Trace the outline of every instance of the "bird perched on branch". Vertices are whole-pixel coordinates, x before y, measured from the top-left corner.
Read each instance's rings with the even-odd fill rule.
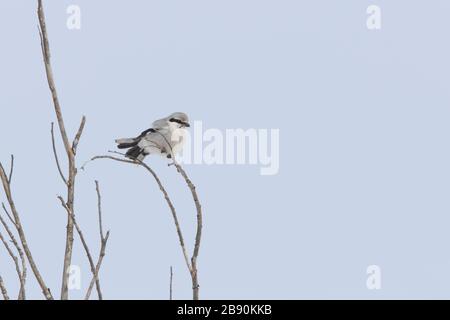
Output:
[[[176,112],[164,118],[154,121],[151,128],[144,131],[138,136],[134,138],[124,138],[115,140],[119,149],[128,149],[125,156],[131,159],[142,161],[147,155],[156,154],[170,158],[174,158],[175,155],[181,151],[184,143],[187,132],[186,127],[190,127],[188,116],[184,113],[180,112]]]

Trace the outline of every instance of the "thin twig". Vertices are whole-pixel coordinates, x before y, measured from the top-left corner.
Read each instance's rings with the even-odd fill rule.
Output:
[[[16,265],[16,270],[17,270],[21,286],[20,287],[19,298],[17,299],[21,300],[25,300],[26,296],[25,291],[26,276],[27,276],[26,262],[24,254],[14,235],[8,226],[6,222],[2,217],[0,213],[0,221],[9,235],[11,241],[15,247],[18,253],[21,260],[22,270],[21,269],[21,274],[19,276],[19,269],[17,261],[18,260],[13,258],[13,259]]]
[[[100,239],[103,240],[104,240],[103,228],[102,219],[102,210],[101,203],[102,205],[101,198],[101,194],[100,190],[99,183],[96,179],[95,181],[97,197],[98,215],[99,219],[99,223]]]
[[[2,277],[0,275],[0,290],[3,296],[4,300],[9,300],[9,298],[8,293],[3,281]]]
[[[84,116],[83,116],[78,130],[74,139],[72,145],[73,154],[76,155],[76,153],[78,145],[80,139],[85,126],[86,121],[86,117]]]
[[[10,171],[8,178],[8,182],[11,186],[11,184],[14,168],[14,155],[11,155]]]
[[[53,299],[52,295],[45,283],[41,275],[33,258],[26,239],[25,233],[22,226],[19,214],[16,208],[12,195],[10,187],[8,178],[3,167],[0,162],[0,177],[5,194],[12,213],[14,218],[16,228],[20,238],[22,245],[24,251],[26,255],[31,268],[39,284],[46,299]]]
[[[76,229],[82,243],[83,247],[85,251],[91,268],[91,272],[95,275],[95,267],[90,250],[85,239],[81,229],[78,224],[75,218],[75,216],[68,206],[64,201],[64,199],[60,196],[58,196],[59,201],[60,200],[61,204],[66,210]],[[97,279],[96,284],[96,286],[98,293],[100,299],[102,295],[99,280]]]
[[[61,178],[66,186],[68,185],[67,180],[64,175],[62,171],[57,153],[55,141],[54,130],[54,124],[52,121],[51,126],[51,131],[52,147],[54,156],[58,171],[61,177]]]
[[[15,227],[16,227],[16,223],[11,216],[6,207],[4,203],[2,201],[2,207],[8,218]]]

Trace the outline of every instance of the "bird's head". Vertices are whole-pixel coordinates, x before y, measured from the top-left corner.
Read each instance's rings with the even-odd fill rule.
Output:
[[[190,127],[189,120],[188,116],[184,113],[180,112],[175,112],[168,117],[169,119],[168,121],[173,123],[177,123],[178,124],[180,128]]]

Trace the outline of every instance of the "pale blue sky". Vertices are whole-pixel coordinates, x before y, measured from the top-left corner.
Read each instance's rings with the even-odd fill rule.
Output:
[[[186,165],[186,169],[197,186],[204,209],[204,236],[199,261],[200,298],[258,298],[277,299],[320,298],[450,298],[450,179],[448,142],[450,113],[448,21],[449,1],[274,0],[180,1],[44,0],[56,83],[69,132],[74,135],[82,114],[87,115],[87,124],[78,152],[78,166],[91,157],[114,147],[114,138],[138,133],[156,119],[174,111],[184,111],[208,128],[280,128],[280,174],[262,177],[257,166]],[[5,165],[11,152],[16,155],[14,194],[33,253],[52,292],[59,297],[66,217],[55,195],[66,194],[54,164],[49,133],[50,124],[55,118],[43,66],[36,18],[36,1],[1,1],[0,6],[0,26],[2,42],[0,53],[0,159]],[[102,185],[105,227],[112,232],[100,277],[105,298],[168,299],[169,266],[174,265],[174,298],[191,298],[190,285],[170,213],[155,183],[142,169],[107,161],[90,164],[77,180],[76,214],[96,257],[99,245],[94,180],[98,179]],[[157,171],[175,202],[190,250],[193,244],[195,207],[181,178],[158,158],[147,161]],[[83,268],[83,291],[71,291],[71,298],[82,298],[91,276],[80,242],[76,236],[73,262]],[[0,272],[12,294],[17,286],[14,269],[4,249],[0,247]],[[66,7],[72,3],[81,6],[82,28],[77,32],[66,29]],[[370,292],[366,287],[366,268],[374,263],[382,269],[382,290]],[[366,30],[366,8],[373,3],[382,8],[382,30]],[[41,298],[40,290],[29,271],[28,297]]]

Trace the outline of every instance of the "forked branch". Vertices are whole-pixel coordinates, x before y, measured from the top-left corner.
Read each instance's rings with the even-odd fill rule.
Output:
[[[93,276],[85,296],[85,300],[88,300],[91,294],[92,289],[95,282],[99,281],[98,279],[98,275],[105,255],[107,242],[109,238],[110,232],[108,230],[105,237],[103,234],[102,211],[101,198],[100,186],[98,181],[95,181],[97,197],[98,205],[98,216],[99,224],[100,240],[101,244],[99,256],[95,269],[93,273]],[[98,290],[99,295],[99,299],[102,300],[101,292]]]

